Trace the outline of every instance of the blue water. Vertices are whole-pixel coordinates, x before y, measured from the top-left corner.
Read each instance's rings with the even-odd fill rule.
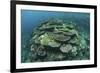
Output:
[[[87,30],[89,32],[90,27],[89,29],[90,24],[89,20],[90,22],[90,14],[88,13],[81,13],[77,12],[79,13],[75,12],[59,12],[47,11],[43,11],[29,10],[21,10],[21,23],[22,35],[29,35],[33,32],[32,31],[34,28],[35,27],[40,24],[40,23],[49,19],[53,19],[51,18],[56,19],[60,19],[66,22],[69,21],[75,22],[79,27],[80,29],[82,27],[84,31],[84,27],[86,31]]]

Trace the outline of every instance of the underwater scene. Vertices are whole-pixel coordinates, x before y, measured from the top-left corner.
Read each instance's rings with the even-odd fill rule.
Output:
[[[26,10],[22,9],[21,12],[21,62],[23,63],[40,62],[61,61],[65,61],[82,60],[89,60],[90,58],[90,13],[76,12],[68,12],[50,11],[32,10]]]

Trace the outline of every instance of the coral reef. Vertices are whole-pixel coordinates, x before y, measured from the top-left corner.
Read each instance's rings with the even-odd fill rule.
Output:
[[[25,62],[30,62],[28,61],[35,62],[55,61],[72,60],[82,60],[89,59],[90,55],[89,54],[89,37],[86,37],[89,35],[85,35],[81,32],[79,32],[79,30],[74,27],[76,27],[75,23],[71,22],[65,23],[61,20],[49,20],[47,21],[42,23],[38,26],[37,26],[32,33],[32,35],[30,41],[28,45],[30,47],[28,47],[30,51],[29,53],[30,55]]]

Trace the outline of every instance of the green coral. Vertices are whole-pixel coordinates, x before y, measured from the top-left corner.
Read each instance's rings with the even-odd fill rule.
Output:
[[[42,45],[48,45],[48,44],[51,40],[52,39],[48,36],[49,35],[45,33],[45,34],[40,36],[39,38],[41,46]]]
[[[30,61],[35,61],[39,62],[44,61],[52,61],[67,60],[76,60],[89,59],[89,37],[88,39],[87,34],[80,33],[80,32],[76,27],[76,23],[71,22],[65,23],[61,20],[49,20],[45,22],[40,24],[41,25],[37,26],[32,33],[32,37],[30,43],[31,43],[30,46],[32,54],[32,60]]]
[[[59,47],[61,44],[57,42],[56,42],[53,40],[51,40],[48,44],[49,46],[54,47]]]
[[[60,47],[61,52],[66,53],[67,53],[73,49],[72,45],[70,44],[65,45],[65,44]]]

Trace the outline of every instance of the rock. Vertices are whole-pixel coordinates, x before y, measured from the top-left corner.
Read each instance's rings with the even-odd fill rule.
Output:
[[[66,44],[68,45],[63,45],[60,47],[60,51],[63,53],[67,53],[73,49],[72,45],[70,44]]]
[[[73,49],[71,51],[73,55],[76,55],[77,53],[77,47],[73,47]]]
[[[71,39],[71,36],[66,36],[58,34],[55,34],[54,37],[55,40],[63,42],[67,41]]]
[[[31,51],[35,51],[35,49],[33,45],[31,45]]]
[[[72,47],[74,48],[70,51],[72,52],[76,52],[77,51],[77,47]]]
[[[87,44],[85,39],[83,37],[80,42],[81,42],[80,45],[80,46],[82,49],[86,48]]]
[[[66,36],[71,36],[75,35],[75,33],[69,32],[62,32],[62,34],[64,34]]]
[[[53,40],[51,41],[47,44],[51,47],[59,47],[61,44],[57,42],[56,42]]]
[[[80,45],[79,40],[75,37],[73,38],[68,42],[71,44],[75,45],[79,45],[79,43]]]
[[[55,27],[51,26],[45,25],[47,26],[43,26],[38,29],[40,30],[53,30],[54,28]]]
[[[38,56],[41,57],[45,57],[46,56],[46,52],[42,50],[39,50],[37,53]]]
[[[37,56],[41,58],[42,58],[46,57],[47,53],[46,55],[46,51],[45,51],[43,46],[40,46],[37,50]]]

